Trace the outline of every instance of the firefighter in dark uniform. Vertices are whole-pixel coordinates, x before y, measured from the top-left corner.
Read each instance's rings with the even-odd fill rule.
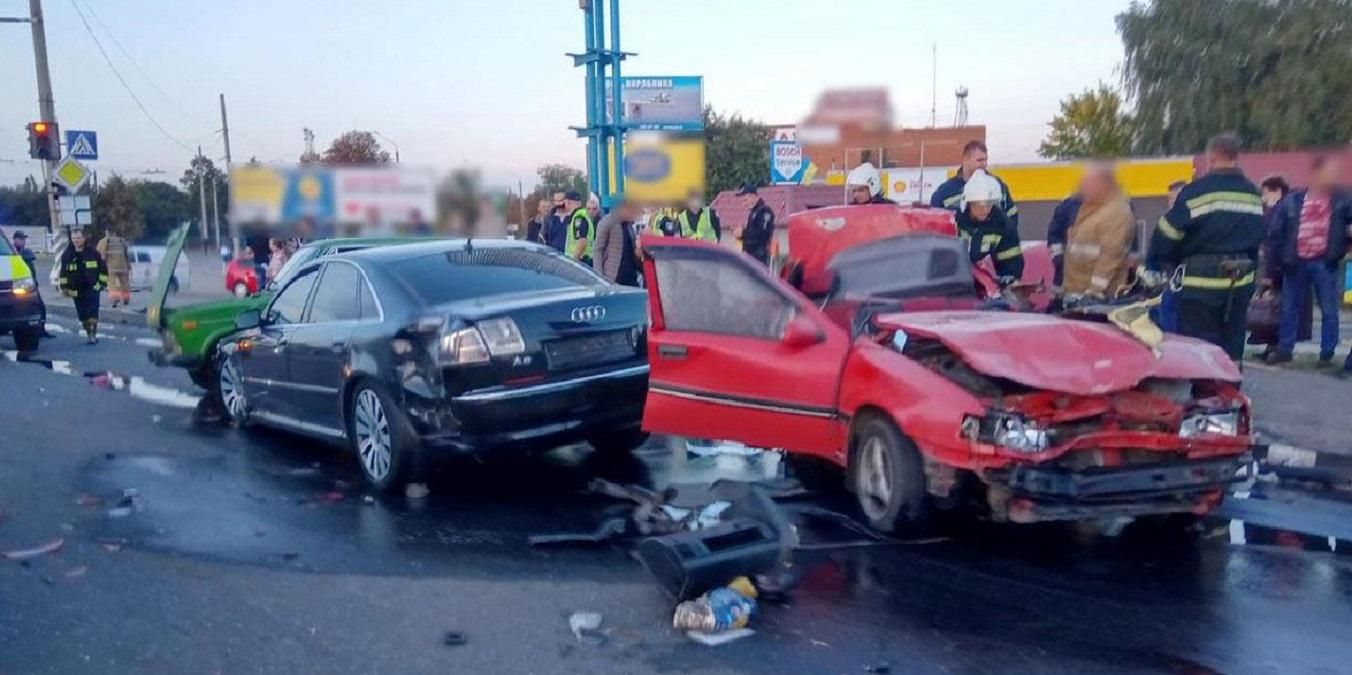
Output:
[[[108,286],[108,273],[106,265],[93,246],[88,246],[82,229],[71,229],[70,234],[70,245],[63,251],[59,263],[59,287],[64,294],[73,299],[78,319],[85,331],[88,345],[97,343],[97,331],[101,291]]]
[[[970,260],[975,265],[987,256],[991,258],[997,276],[1017,281],[1021,278],[1024,266],[1021,244],[1017,229],[1013,226],[1003,210],[998,207],[1002,194],[1002,185],[983,170],[978,170],[965,182],[961,207],[955,218],[959,235],[968,244]]]
[[[1224,134],[1212,139],[1207,147],[1208,173],[1183,187],[1173,205],[1159,221],[1153,233],[1146,268],[1157,275],[1170,268],[1179,270],[1174,274],[1178,289],[1175,300],[1178,333],[1220,345],[1237,363],[1242,357],[1245,338],[1247,309],[1254,292],[1258,252],[1265,236],[1262,204],[1259,192],[1238,167],[1239,141],[1234,135]]]
[[[769,265],[771,243],[775,233],[775,220],[774,211],[759,197],[757,185],[751,183],[745,183],[737,194],[749,210],[746,223],[739,236],[743,252],[765,265]]]
[[[947,209],[956,213],[962,210],[964,188],[968,180],[978,171],[984,172],[998,183],[1001,189],[1001,198],[997,205],[1013,228],[1017,230],[1019,223],[1019,211],[1006,184],[1001,180],[987,172],[988,158],[987,146],[980,141],[972,140],[964,146],[960,168],[957,174],[943,183],[932,193],[930,207]]]
[[[863,163],[847,174],[846,189],[847,205],[896,204],[896,202],[882,195],[882,184],[880,172],[870,163]]]

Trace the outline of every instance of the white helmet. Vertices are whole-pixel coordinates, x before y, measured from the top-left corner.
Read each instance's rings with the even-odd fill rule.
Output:
[[[962,195],[962,208],[973,202],[987,202],[998,203],[1003,199],[1003,192],[999,181],[983,170],[978,170],[966,181]]]
[[[868,186],[870,194],[875,196],[880,194],[882,189],[881,178],[878,169],[871,164],[866,162],[858,166],[849,173],[846,181],[847,187],[852,186]]]

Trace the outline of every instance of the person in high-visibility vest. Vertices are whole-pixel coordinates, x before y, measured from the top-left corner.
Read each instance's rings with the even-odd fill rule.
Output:
[[[715,211],[704,204],[702,196],[698,193],[692,192],[687,203],[687,208],[680,211],[676,219],[679,225],[681,237],[714,243],[721,239],[721,225]]]
[[[63,293],[74,300],[77,317],[85,330],[88,345],[97,343],[100,294],[108,285],[108,271],[105,263],[93,246],[88,245],[82,229],[74,228],[70,230],[70,243],[62,253],[59,262],[59,286]]]
[[[596,231],[595,221],[588,208],[581,206],[581,195],[574,191],[568,191],[565,196],[566,209],[569,214],[565,252],[567,256],[588,266],[592,265],[593,249]]]

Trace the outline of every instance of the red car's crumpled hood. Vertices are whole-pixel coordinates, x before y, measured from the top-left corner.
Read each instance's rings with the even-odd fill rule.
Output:
[[[1242,376],[1236,366],[1219,347],[1190,338],[1167,334],[1157,358],[1148,347],[1111,325],[1038,314],[988,311],[954,312],[887,313],[874,319],[879,326],[902,330],[909,336],[937,339],[976,371],[1036,388],[1079,395],[1091,395],[1131,389],[1146,378],[1201,379],[1239,382]]]

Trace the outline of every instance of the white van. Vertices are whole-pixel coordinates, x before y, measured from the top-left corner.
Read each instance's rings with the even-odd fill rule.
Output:
[[[152,288],[166,252],[166,246],[132,245],[129,250],[131,261],[130,283],[133,290],[147,290]],[[169,293],[172,294],[190,287],[190,276],[189,257],[181,254],[176,261],[174,275],[170,280]]]

